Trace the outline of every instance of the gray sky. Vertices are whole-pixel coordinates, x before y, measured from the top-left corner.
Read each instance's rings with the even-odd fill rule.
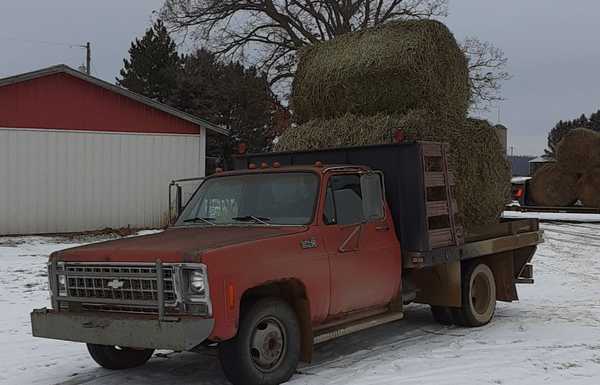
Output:
[[[513,146],[515,154],[539,154],[545,149],[547,132],[560,119],[569,119],[600,109],[600,34],[598,30],[598,16],[600,12],[600,1],[596,0],[450,0],[450,17],[445,20],[458,39],[471,36],[490,41],[505,51],[513,79],[505,84],[503,94],[506,99],[500,106],[500,122],[509,127],[509,145]],[[92,42],[93,74],[113,83],[132,40],[141,35],[151,22],[152,12],[161,6],[163,0],[0,0],[0,78],[63,62],[75,68],[84,62],[84,50],[54,43],[84,44],[87,40]],[[484,115],[496,124],[498,118],[498,108]]]

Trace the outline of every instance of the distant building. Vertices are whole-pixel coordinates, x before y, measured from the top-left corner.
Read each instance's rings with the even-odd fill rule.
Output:
[[[553,158],[545,156],[540,156],[529,161],[529,172],[530,176],[533,176],[537,170],[545,165],[545,164],[552,163],[556,162],[557,161]]]
[[[508,159],[511,165],[511,171],[513,177],[524,176],[530,176],[530,161],[536,157],[530,156],[508,156]]]
[[[168,222],[168,184],[172,179],[205,175],[206,130],[227,134],[226,130],[204,120],[75,70],[64,65],[60,65],[0,80],[0,234],[22,234],[76,232],[113,227],[158,227]]]

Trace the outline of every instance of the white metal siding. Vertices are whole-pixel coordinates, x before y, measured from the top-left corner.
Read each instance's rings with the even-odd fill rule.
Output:
[[[165,224],[168,208],[168,183],[174,179],[205,175],[205,130],[198,135],[141,134],[0,128],[0,234],[21,234],[75,232],[100,229],[108,227],[157,227]]]

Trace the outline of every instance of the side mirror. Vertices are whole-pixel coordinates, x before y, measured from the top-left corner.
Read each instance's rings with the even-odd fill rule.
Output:
[[[384,200],[383,175],[379,172],[371,172],[361,175],[360,179],[364,219],[367,221],[379,220],[384,218]]]

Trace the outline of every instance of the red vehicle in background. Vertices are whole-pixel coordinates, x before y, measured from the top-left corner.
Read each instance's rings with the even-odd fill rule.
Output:
[[[102,367],[121,370],[146,363],[155,349],[196,350],[207,344],[218,344],[219,357],[227,377],[234,384],[277,384],[289,380],[300,361],[311,361],[314,344],[403,318],[403,307],[410,302],[429,304],[436,321],[474,327],[486,324],[493,318],[496,302],[517,300],[516,283],[533,283],[530,261],[542,236],[537,221],[508,221],[469,233],[463,230],[453,193],[454,178],[446,160],[447,145],[436,143],[410,143],[307,152],[257,154],[238,158],[238,170],[218,173],[205,179],[180,214],[176,222],[162,233],[89,245],[51,254],[49,267],[52,308],[34,310],[31,315],[34,336],[87,343],[90,354]]]

